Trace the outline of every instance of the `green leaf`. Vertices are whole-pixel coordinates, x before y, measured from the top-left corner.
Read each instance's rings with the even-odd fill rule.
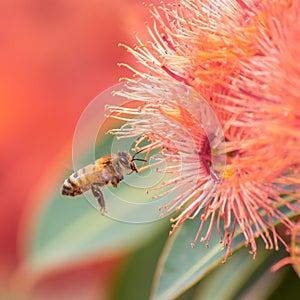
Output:
[[[270,267],[280,258],[284,256],[284,251],[277,252],[273,251],[269,251],[262,249],[258,254],[255,260],[249,254],[246,248],[243,247],[236,252],[233,258],[224,265],[220,265],[207,276],[198,283],[196,291],[194,293],[194,299],[220,299],[224,300],[237,299],[266,299],[272,292],[283,281],[285,273],[285,269],[275,273],[270,272]],[[262,241],[259,246],[263,248]]]
[[[206,249],[204,244],[199,244],[194,248],[191,247],[191,243],[197,232],[199,224],[198,217],[193,220],[184,222],[184,223],[174,234],[168,241],[160,259],[156,274],[156,278],[152,296],[153,299],[171,299],[181,294],[194,284],[217,264],[221,261],[224,256],[224,253],[220,251],[219,237],[214,231],[210,244],[214,245],[208,249]]]
[[[300,294],[300,289],[299,278],[291,266],[285,266],[282,271],[288,271],[285,273],[287,273],[280,285],[277,285],[272,293],[268,298],[270,300],[292,299],[298,299]]]
[[[191,249],[191,243],[196,235],[199,225],[199,219],[197,218],[185,222],[181,226],[168,241],[160,259],[156,272],[154,285],[152,292],[152,299],[172,299],[179,296],[210,272],[214,268],[221,263],[222,259],[224,258],[225,252],[221,250],[221,245],[219,242],[219,236],[215,229],[213,232],[209,249],[207,249],[203,243],[197,243],[196,247]],[[244,246],[244,238],[242,234],[237,234],[233,240],[231,248],[233,252]],[[204,225],[203,231],[206,232],[207,228]],[[287,216],[291,212],[285,212]]]
[[[115,281],[115,284],[112,286],[110,300],[116,300],[120,299],[125,300],[149,300],[153,278],[157,263],[165,243],[168,238],[169,224],[162,229],[160,234],[150,240],[144,245],[135,251],[128,257],[127,261]]]
[[[36,271],[43,271],[55,268],[59,268],[88,259],[110,256],[116,255],[129,252],[143,244],[153,237],[168,220],[145,224],[129,224],[116,221],[103,216],[98,212],[84,199],[64,199],[57,193],[44,209],[37,222],[30,247],[27,253],[26,263],[32,269]]]

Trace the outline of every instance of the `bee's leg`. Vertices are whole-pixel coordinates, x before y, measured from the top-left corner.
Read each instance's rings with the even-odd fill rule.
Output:
[[[123,180],[123,178],[124,178],[122,174],[117,175],[119,176],[114,176],[111,180],[111,182],[112,186],[116,188],[119,182]]]
[[[124,178],[122,171],[122,170],[119,164],[116,164],[114,167],[114,175],[111,180],[111,182],[112,186],[116,188],[119,182],[123,180]]]
[[[103,184],[96,183],[92,183],[91,186],[91,190],[93,195],[96,199],[100,207],[100,211],[102,215],[104,214],[105,210],[105,202],[103,194],[101,190],[101,186],[102,188]]]

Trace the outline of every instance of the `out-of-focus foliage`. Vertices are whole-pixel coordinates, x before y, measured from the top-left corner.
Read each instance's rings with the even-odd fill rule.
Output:
[[[47,1],[31,0],[0,1],[0,37],[1,41],[0,62],[0,101],[1,105],[0,116],[1,169],[0,173],[1,191],[0,234],[0,298],[9,299],[11,292],[25,297],[27,292],[34,298],[58,298],[54,291],[65,298],[83,299],[107,288],[99,288],[98,281],[100,277],[110,278],[109,263],[113,271],[115,264],[110,257],[104,269],[99,264],[87,263],[83,266],[73,266],[78,272],[73,273],[69,270],[58,270],[49,277],[45,275],[39,277],[41,283],[32,288],[38,292],[25,291],[22,286],[16,285],[17,272],[22,262],[27,242],[32,240],[30,225],[36,225],[33,214],[38,214],[43,202],[50,199],[66,172],[72,168],[71,160],[72,156],[71,142],[77,120],[85,107],[97,94],[108,87],[117,83],[120,77],[128,75],[126,70],[117,66],[118,61],[134,61],[124,50],[117,46],[120,41],[132,43],[134,39],[133,32],[139,29],[140,35],[146,33],[142,26],[147,18],[148,13],[138,0],[111,1],[75,0]],[[92,290],[86,293],[84,298],[78,290]],[[78,284],[88,279],[83,286]],[[103,118],[103,112],[99,112],[99,117]],[[100,267],[103,275],[99,274]],[[72,288],[67,288],[69,283]]]

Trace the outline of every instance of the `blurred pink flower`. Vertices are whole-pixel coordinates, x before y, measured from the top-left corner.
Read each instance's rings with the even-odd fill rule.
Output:
[[[34,222],[31,212],[41,208],[41,200],[46,200],[56,188],[62,174],[71,164],[71,143],[76,123],[85,106],[101,91],[116,83],[119,77],[127,73],[116,66],[118,62],[127,59],[129,55],[116,46],[120,38],[128,43],[133,40],[132,31],[142,26],[146,17],[147,13],[138,0],[108,1],[79,0],[51,1],[28,0],[0,1],[1,18],[0,23],[1,51],[0,56],[0,97],[1,105],[0,116],[1,170],[0,255],[0,298],[7,299],[27,298],[34,299],[46,299],[47,293],[54,298],[66,298],[68,291],[73,295],[78,291],[94,292],[98,294],[108,286],[99,287],[99,278],[110,281],[109,266],[106,271],[99,271],[99,265],[88,267],[86,261],[82,262],[85,273],[78,269],[78,265],[74,265],[70,277],[60,270],[48,278],[39,278],[42,284],[35,288],[43,295],[38,298],[25,295],[25,290],[12,291],[11,283],[13,275],[26,258],[28,245],[32,243],[33,232],[27,224]],[[88,299],[88,294],[77,293],[77,299]],[[22,283],[35,274],[31,271],[30,276],[21,277]],[[42,196],[36,199],[36,191],[43,189]],[[59,285],[65,287],[69,285],[72,289],[55,288]],[[20,293],[19,297],[9,293]],[[111,262],[111,268],[117,263]],[[84,287],[80,284],[85,280]]]

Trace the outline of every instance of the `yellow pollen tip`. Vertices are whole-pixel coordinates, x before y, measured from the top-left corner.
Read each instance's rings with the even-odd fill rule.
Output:
[[[227,179],[228,179],[234,174],[234,170],[230,168],[226,168],[222,176],[222,178]]]

